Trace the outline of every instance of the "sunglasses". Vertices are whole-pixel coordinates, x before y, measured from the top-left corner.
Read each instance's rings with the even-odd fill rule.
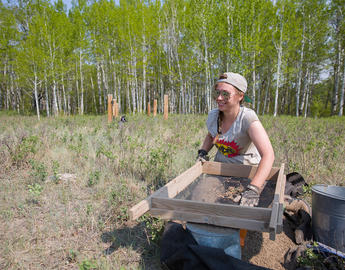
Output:
[[[212,94],[213,98],[214,99],[216,100],[219,96],[220,94],[224,100],[227,100],[231,98],[232,94],[228,92],[223,90],[219,90],[215,89]]]

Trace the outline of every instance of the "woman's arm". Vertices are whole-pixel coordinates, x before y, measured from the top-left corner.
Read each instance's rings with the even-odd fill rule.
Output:
[[[208,152],[212,149],[213,145],[213,138],[209,132],[208,133],[205,138],[201,148],[202,149]]]
[[[261,156],[261,160],[258,166],[258,168],[250,184],[257,186],[261,189],[271,170],[274,160],[274,151],[268,136],[265,130],[260,121],[254,121],[249,125],[248,133],[252,141],[258,150]]]

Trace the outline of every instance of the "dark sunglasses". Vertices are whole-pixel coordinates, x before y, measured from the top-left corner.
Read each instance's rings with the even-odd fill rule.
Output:
[[[212,94],[213,99],[217,100],[216,99],[219,97],[220,94],[224,100],[227,100],[231,98],[232,94],[226,91],[222,90],[215,89]]]

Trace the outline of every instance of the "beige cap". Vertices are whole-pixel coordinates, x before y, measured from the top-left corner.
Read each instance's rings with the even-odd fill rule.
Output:
[[[221,82],[230,84],[234,86],[238,89],[244,93],[246,92],[247,88],[247,82],[245,78],[241,75],[237,73],[227,72],[225,73],[223,73],[217,81],[216,83],[220,83]]]

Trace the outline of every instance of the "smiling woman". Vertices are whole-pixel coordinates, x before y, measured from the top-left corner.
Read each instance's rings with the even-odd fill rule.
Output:
[[[201,148],[198,153],[200,158],[203,159],[215,144],[218,150],[215,157],[215,161],[229,163],[236,163],[250,165],[258,165],[258,169],[246,191],[242,194],[241,205],[250,206],[257,206],[260,194],[274,161],[274,153],[270,141],[266,132],[254,111],[242,105],[247,88],[247,81],[243,76],[237,73],[228,72],[221,75],[217,81],[214,87],[213,97],[217,103],[218,108],[209,112],[207,123],[208,133],[205,138]]]

